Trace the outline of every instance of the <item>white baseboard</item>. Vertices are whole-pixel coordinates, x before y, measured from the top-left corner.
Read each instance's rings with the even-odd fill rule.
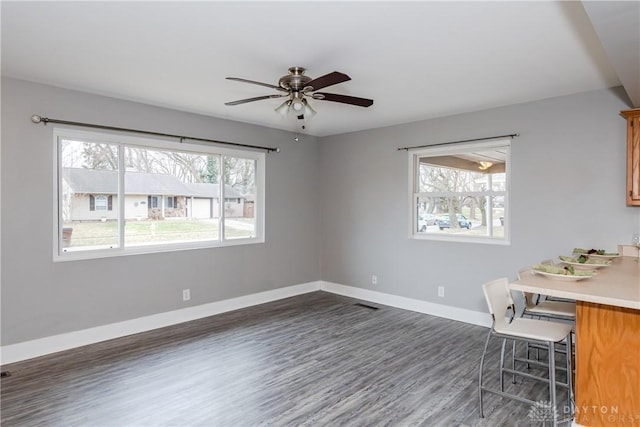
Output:
[[[489,327],[490,323],[488,314],[370,290],[323,281],[316,281],[272,290],[167,312],[96,327],[32,340],[0,347],[0,364],[4,365],[82,346],[177,324],[231,311],[320,290],[371,302],[482,326]]]
[[[99,342],[181,323],[252,306],[311,292],[320,290],[321,283],[318,281],[285,287],[215,302],[157,314],[101,326],[42,338],[0,347],[0,364],[4,365],[65,350]]]
[[[489,314],[485,312],[479,312],[426,301],[389,294],[330,282],[321,281],[321,290],[345,296],[394,307],[426,314],[486,327],[491,327],[491,322]]]

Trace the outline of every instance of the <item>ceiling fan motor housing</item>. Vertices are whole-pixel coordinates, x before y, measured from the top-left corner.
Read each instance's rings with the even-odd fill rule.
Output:
[[[309,77],[304,75],[305,68],[301,67],[290,67],[289,70],[290,75],[282,76],[279,80],[279,86],[287,90],[295,92],[299,92],[303,90],[312,79]]]

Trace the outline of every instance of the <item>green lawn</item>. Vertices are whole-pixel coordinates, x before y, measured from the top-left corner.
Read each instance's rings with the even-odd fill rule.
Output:
[[[180,219],[178,220],[127,220],[125,227],[125,245],[144,245],[156,243],[163,243],[204,240],[217,240],[219,236],[218,220],[196,220]],[[118,238],[118,226],[116,221],[108,221],[106,222],[75,222],[64,226],[73,228],[70,247],[101,246],[116,245]],[[225,238],[231,238],[250,237],[253,233],[253,219],[239,218],[227,220],[225,230]]]

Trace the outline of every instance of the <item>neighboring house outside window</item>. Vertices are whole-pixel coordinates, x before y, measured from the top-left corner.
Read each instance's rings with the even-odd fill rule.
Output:
[[[410,199],[411,225],[410,236],[417,239],[440,240],[485,243],[509,244],[509,194],[510,138],[479,142],[428,147],[409,151],[410,168],[413,172],[410,179]]]

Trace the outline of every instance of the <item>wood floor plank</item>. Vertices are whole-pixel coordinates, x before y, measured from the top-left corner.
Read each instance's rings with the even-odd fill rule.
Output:
[[[378,311],[356,305],[357,300],[322,292],[316,292],[63,352],[5,366],[13,375],[1,379],[1,423],[2,427],[25,426],[434,426],[530,426],[527,405],[490,395],[485,400],[485,419],[478,418],[477,387],[478,364],[487,329],[480,327],[376,304]],[[544,383],[519,379],[516,385],[507,382],[509,389],[517,389],[535,400],[548,400],[548,392]],[[500,342],[493,342],[487,365],[487,383],[497,386],[497,360]]]

